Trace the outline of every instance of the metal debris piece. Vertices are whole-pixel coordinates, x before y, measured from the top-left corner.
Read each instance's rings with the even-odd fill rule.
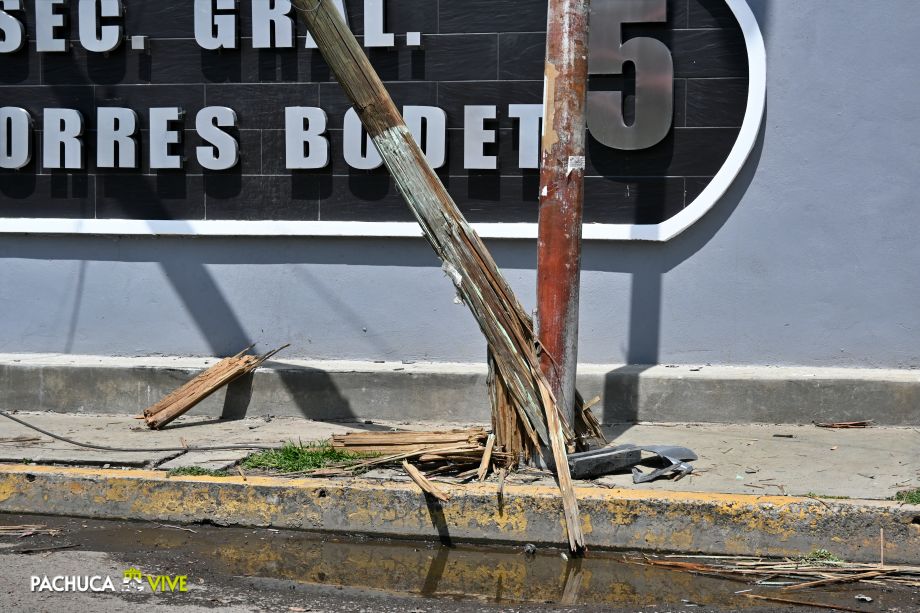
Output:
[[[634,484],[646,483],[676,472],[678,480],[693,472],[693,466],[686,462],[699,459],[695,452],[685,447],[662,445],[635,446],[629,443],[570,455],[568,464],[572,477],[576,479],[591,479],[632,468]],[[667,462],[666,466],[649,473],[644,473],[636,466],[643,461],[642,452],[650,453]]]
[[[641,450],[629,445],[620,445],[618,446],[610,446],[590,451],[572,454],[568,458],[568,465],[573,479],[592,479],[630,468],[641,462]]]
[[[633,474],[633,483],[638,484],[650,482],[662,477],[674,473],[678,474],[675,480],[679,480],[693,472],[694,467],[686,462],[698,460],[698,456],[691,450],[685,447],[673,446],[653,445],[639,447],[640,450],[657,455],[668,462],[668,466],[656,470],[650,473],[644,473],[634,466],[632,470]]]

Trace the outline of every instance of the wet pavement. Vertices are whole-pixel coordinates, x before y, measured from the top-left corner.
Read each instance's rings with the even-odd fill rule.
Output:
[[[60,530],[57,535],[0,536],[0,611],[60,611],[65,607],[97,611],[151,610],[202,611],[528,611],[557,610],[647,612],[807,611],[819,609],[757,603],[745,597],[745,593],[779,595],[774,588],[643,565],[643,555],[618,552],[593,552],[584,560],[567,560],[558,549],[538,549],[531,554],[520,548],[490,547],[319,536],[301,532],[217,527],[208,525],[179,526],[142,522],[120,522],[38,516],[0,515],[0,527],[35,523]],[[863,584],[795,593],[798,599],[860,611],[920,612],[920,591]],[[102,594],[31,592],[31,576],[111,575],[116,591]],[[152,593],[148,582],[124,583],[124,572],[133,567],[145,575],[187,576],[187,592]],[[859,593],[874,598],[870,604],[855,600]]]

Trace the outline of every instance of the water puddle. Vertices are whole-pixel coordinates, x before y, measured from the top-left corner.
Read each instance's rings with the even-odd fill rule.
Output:
[[[665,606],[709,606],[740,610],[764,605],[737,593],[753,588],[744,582],[644,565],[641,553],[593,552],[585,559],[568,560],[560,550],[537,548],[536,553],[526,553],[523,547],[447,546],[431,543],[332,537],[300,532],[201,526],[179,527],[146,523],[93,521],[68,518],[0,516],[0,524],[33,523],[62,528],[65,542],[76,544],[83,550],[111,552],[186,568],[191,572],[229,576],[286,580],[304,584],[363,589],[436,598],[466,599],[495,603],[549,603],[570,605]],[[853,604],[852,586],[798,595],[813,601]],[[771,594],[762,587],[755,591]]]

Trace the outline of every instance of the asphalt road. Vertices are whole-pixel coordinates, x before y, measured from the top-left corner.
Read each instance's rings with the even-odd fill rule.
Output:
[[[736,593],[747,585],[622,562],[622,556],[595,555],[582,565],[563,560],[558,551],[538,551],[534,557],[514,549],[439,546],[435,544],[321,538],[303,533],[201,526],[179,526],[32,516],[0,515],[0,526],[39,524],[59,531],[56,535],[0,536],[0,612],[124,611],[189,612],[209,611],[352,612],[507,612],[569,611],[726,613],[730,611],[819,611],[810,607],[757,606]],[[867,586],[805,595],[818,601],[837,603],[861,611],[899,613],[920,612],[920,594],[915,590],[888,590]],[[115,591],[103,593],[48,592],[29,589],[34,578],[88,575],[111,577]],[[147,582],[124,584],[124,572],[134,567],[147,575],[187,576],[187,592],[152,592]],[[861,591],[873,594],[873,604],[858,603],[853,596]]]

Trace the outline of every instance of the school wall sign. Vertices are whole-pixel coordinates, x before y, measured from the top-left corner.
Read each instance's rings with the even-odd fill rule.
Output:
[[[163,0],[0,0],[0,232],[143,234],[416,236],[420,233],[356,116],[287,0]],[[585,239],[668,240],[698,220],[726,192],[752,149],[762,122],[765,98],[765,49],[758,25],[745,0],[593,0],[590,41]],[[541,128],[546,5],[542,0],[334,0],[358,36],[418,140],[465,215],[485,237],[536,237],[539,143]]]

